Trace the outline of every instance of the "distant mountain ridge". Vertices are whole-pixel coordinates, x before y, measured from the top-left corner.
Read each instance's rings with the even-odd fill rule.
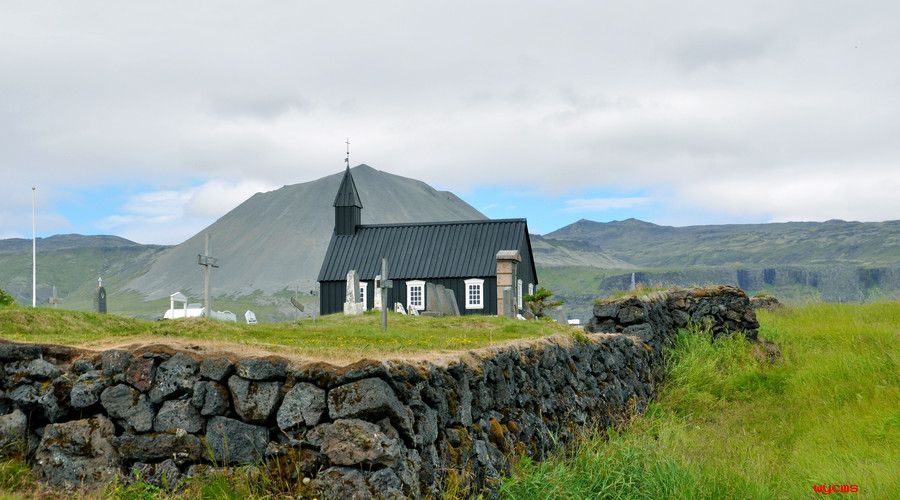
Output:
[[[821,265],[843,264],[861,266],[893,265],[900,264],[900,221],[870,222],[851,222],[836,220],[821,222],[797,222],[754,224],[710,225],[675,227],[658,225],[636,219],[603,223],[583,219],[545,235],[548,240],[576,241],[595,245],[611,256],[641,267]]]
[[[531,234],[532,249],[536,263],[541,266],[551,267],[570,266],[584,266],[605,269],[628,269],[634,267],[633,265],[610,255],[601,248],[591,243],[574,240],[557,240],[549,239],[539,235]]]
[[[160,245],[143,245],[121,237],[112,235],[96,235],[63,234],[42,238],[37,238],[36,245],[43,251],[54,251],[67,249],[90,248],[120,248],[150,246],[148,247],[164,247]],[[30,251],[32,247],[32,240],[20,238],[0,239],[0,252],[20,252],[26,250]]]

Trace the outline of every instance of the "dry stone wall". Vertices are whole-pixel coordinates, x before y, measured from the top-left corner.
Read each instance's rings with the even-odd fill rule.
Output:
[[[127,478],[134,475],[175,488],[182,477],[206,473],[210,468],[246,464],[261,466],[277,463],[297,472],[290,478],[304,493],[325,498],[393,498],[435,496],[449,476],[475,490],[492,490],[509,471],[512,457],[526,455],[540,459],[555,447],[573,438],[578,428],[590,424],[608,425],[645,408],[663,374],[663,349],[687,322],[709,323],[715,335],[742,329],[755,339],[757,323],[747,298],[739,289],[721,288],[683,291],[598,304],[587,330],[610,332],[548,339],[465,353],[456,361],[445,363],[364,360],[342,368],[321,364],[292,366],[282,358],[205,357],[160,346],[95,353],[58,346],[0,343],[0,452],[25,454],[40,478],[53,487],[95,487],[118,475]]]

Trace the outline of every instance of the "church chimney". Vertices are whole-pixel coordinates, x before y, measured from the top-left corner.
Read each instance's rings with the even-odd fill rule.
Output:
[[[361,213],[362,207],[352,174],[348,165],[346,169],[339,189],[334,202],[335,216],[335,234],[340,235],[355,235],[357,226],[361,224]]]

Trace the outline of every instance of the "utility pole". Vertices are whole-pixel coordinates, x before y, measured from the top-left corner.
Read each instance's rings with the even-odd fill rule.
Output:
[[[205,233],[204,254],[198,254],[198,264],[204,267],[204,304],[205,308],[204,313],[204,317],[211,318],[210,278],[210,274],[211,268],[218,268],[217,259],[209,256],[209,247],[210,237],[209,232]]]
[[[33,232],[33,275],[32,304],[33,308],[36,307],[36,187],[32,186],[33,196],[33,209],[32,226]]]

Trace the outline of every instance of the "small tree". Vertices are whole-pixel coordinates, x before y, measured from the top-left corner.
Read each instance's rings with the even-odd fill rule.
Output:
[[[557,308],[565,302],[561,300],[551,300],[554,294],[554,293],[540,286],[533,294],[526,295],[523,300],[532,313],[539,318],[545,317],[547,311],[553,309]]]
[[[14,304],[14,299],[11,295],[4,291],[5,290],[0,289],[0,307],[8,306]]]

